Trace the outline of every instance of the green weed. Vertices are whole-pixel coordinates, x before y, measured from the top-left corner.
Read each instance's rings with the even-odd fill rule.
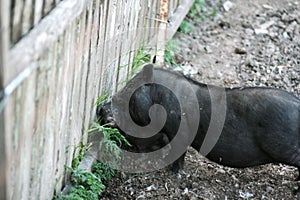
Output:
[[[109,94],[103,94],[105,95],[100,95],[97,99],[94,105],[96,106],[101,105],[105,102],[107,101],[108,95]]]
[[[84,145],[82,140],[79,145],[75,148],[74,154],[78,155],[72,160],[72,167],[65,166],[67,170],[71,172],[71,182],[73,186],[71,188],[67,195],[58,194],[53,198],[56,200],[94,200],[98,199],[105,189],[105,185],[103,184],[102,180],[107,181],[111,179],[115,175],[115,171],[112,167],[116,164],[119,159],[121,159],[121,150],[120,146],[124,144],[131,146],[130,144],[123,135],[121,135],[118,129],[112,128],[105,126],[100,125],[97,123],[93,123],[90,129],[86,131],[89,133],[94,132],[102,132],[104,136],[99,145],[100,160],[103,160],[109,158],[109,162],[105,163],[101,162],[97,162],[93,164],[92,168],[92,172],[85,171],[81,169],[78,169],[78,166],[82,160],[83,157],[90,148],[92,144]]]
[[[57,195],[55,199],[58,200],[86,200],[84,199],[96,200],[102,194],[105,189],[105,185],[102,182],[100,177],[91,172],[85,171],[80,169],[76,169],[69,167],[65,167],[71,172],[72,176],[71,181],[73,186],[67,195]]]
[[[82,160],[82,159],[86,153],[90,148],[92,144],[90,143],[86,145],[82,143],[84,142],[81,140],[78,146],[76,146],[73,154],[72,167],[73,168],[79,167],[78,166]],[[77,157],[76,155],[77,153]]]
[[[174,40],[170,39],[172,40],[167,41],[166,46],[164,58],[165,62],[167,66],[178,65],[175,60],[176,56],[180,51],[180,47],[179,43],[175,40]]]
[[[211,13],[207,13],[206,8],[205,10],[206,4],[204,0],[195,0],[189,11],[185,20],[183,20],[178,30],[179,31],[186,34],[194,30],[195,29],[195,25],[197,25],[207,17],[213,16],[212,17],[216,16],[218,11],[215,8]],[[188,19],[190,20],[187,20]]]
[[[179,30],[178,31],[183,33],[186,34],[187,34],[195,29],[195,26],[191,23],[185,20],[183,20],[180,25],[179,28]]]
[[[104,163],[110,167],[114,169],[119,162],[122,157],[122,151],[120,147],[123,145],[131,146],[131,145],[124,136],[120,133],[118,129],[114,128],[111,128],[105,125],[101,125],[97,123],[93,123],[91,127],[90,132],[102,132],[103,136],[103,137],[99,144],[99,159]]]
[[[115,141],[118,147],[119,145],[119,147],[123,144],[127,144],[125,145],[131,146],[131,145],[124,136],[120,133],[118,129],[114,128],[111,128],[107,125],[101,125],[97,123],[93,122],[95,123],[92,123],[91,127],[88,131],[88,133],[95,132],[95,131],[100,132],[102,132],[104,136],[107,140]]]
[[[115,170],[111,168],[107,165],[103,163],[99,162],[97,162],[93,165],[92,170],[92,171],[96,176],[101,178],[101,180],[109,181],[115,174]]]
[[[204,8],[206,6],[205,2],[202,0],[195,0],[188,14],[189,17],[197,20],[203,20],[206,15],[206,11],[205,13]]]
[[[142,48],[138,50],[136,55],[133,60],[131,68],[132,68],[131,75],[131,76],[135,74],[136,74],[136,70],[139,69],[137,68],[145,64],[150,62],[151,56],[149,52],[148,52],[143,48]]]

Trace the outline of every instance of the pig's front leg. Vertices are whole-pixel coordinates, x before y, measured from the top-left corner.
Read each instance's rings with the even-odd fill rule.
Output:
[[[185,151],[184,154],[180,156],[177,160],[173,162],[171,169],[174,173],[178,173],[179,171],[179,170],[183,169],[184,165],[184,161],[186,153]]]

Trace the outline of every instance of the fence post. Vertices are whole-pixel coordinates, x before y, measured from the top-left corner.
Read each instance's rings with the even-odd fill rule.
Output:
[[[170,4],[170,0],[161,0],[160,3],[159,17],[160,19],[158,25],[157,46],[156,44],[156,64],[160,67],[164,66],[165,62],[164,61],[164,57],[166,42],[166,38],[168,22],[169,8]]]
[[[5,67],[7,63],[8,49],[9,49],[8,45],[9,45],[8,23],[9,9],[9,1],[0,1],[0,106],[3,99],[3,91],[5,87],[4,77],[5,71]],[[4,110],[0,110],[0,199],[7,199],[8,197],[7,188],[8,190],[7,177],[7,151],[6,147],[5,122],[5,115]]]

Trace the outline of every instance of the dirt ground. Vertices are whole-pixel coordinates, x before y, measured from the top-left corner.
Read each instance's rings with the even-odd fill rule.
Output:
[[[294,0],[233,0],[229,3],[224,1],[207,1],[206,12],[210,13],[214,8],[218,10],[217,16],[205,17],[193,31],[187,34],[178,33],[174,38],[180,42],[181,50],[178,57],[186,72],[201,82],[229,87],[240,86],[268,86],[282,88],[293,93],[300,98],[300,1]],[[242,169],[235,169],[212,163],[192,149],[189,149],[186,159],[184,170],[176,175],[167,168],[156,172],[144,174],[131,174],[117,173],[116,177],[107,184],[107,190],[101,199],[296,199],[300,197],[293,194],[300,183],[294,181],[298,174],[296,168],[280,164],[271,164],[257,167]],[[195,19],[187,19],[193,23]]]

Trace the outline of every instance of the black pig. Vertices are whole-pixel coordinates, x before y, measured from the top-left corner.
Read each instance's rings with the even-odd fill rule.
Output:
[[[226,96],[226,116],[223,128],[220,136],[217,142],[210,152],[205,156],[209,159],[225,166],[240,168],[255,166],[270,163],[282,163],[300,168],[300,100],[292,94],[280,89],[261,87],[245,87],[240,88],[224,88]],[[158,135],[151,138],[144,139],[129,137],[131,142],[137,146],[139,151],[144,152],[155,150],[165,145],[174,138],[178,129],[182,115],[180,107],[175,95],[167,88],[161,85],[155,84],[145,84],[135,91],[130,100],[129,105],[129,111],[133,121],[140,126],[146,126],[150,121],[148,113],[150,107],[154,104],[160,104],[165,108],[167,115],[167,120],[163,128]],[[180,73],[174,72],[164,69],[153,69],[153,74],[158,73],[163,76],[167,77],[171,74],[177,77],[173,84],[180,84],[179,80],[187,80],[193,87],[198,100],[199,105],[200,119],[197,134],[191,145],[194,148],[199,151],[208,130],[210,123],[213,106],[211,102],[210,90],[218,91],[220,87],[212,86],[208,90],[208,85],[200,83],[187,77]],[[111,104],[110,103],[98,108],[96,113],[108,122],[114,123],[113,117],[110,110]],[[173,165],[173,170],[176,171],[183,167],[185,152]],[[144,75],[142,70],[136,77]],[[180,90],[184,90],[183,86],[176,87]],[[189,132],[185,133],[189,138]],[[161,142],[152,142],[157,140]]]

